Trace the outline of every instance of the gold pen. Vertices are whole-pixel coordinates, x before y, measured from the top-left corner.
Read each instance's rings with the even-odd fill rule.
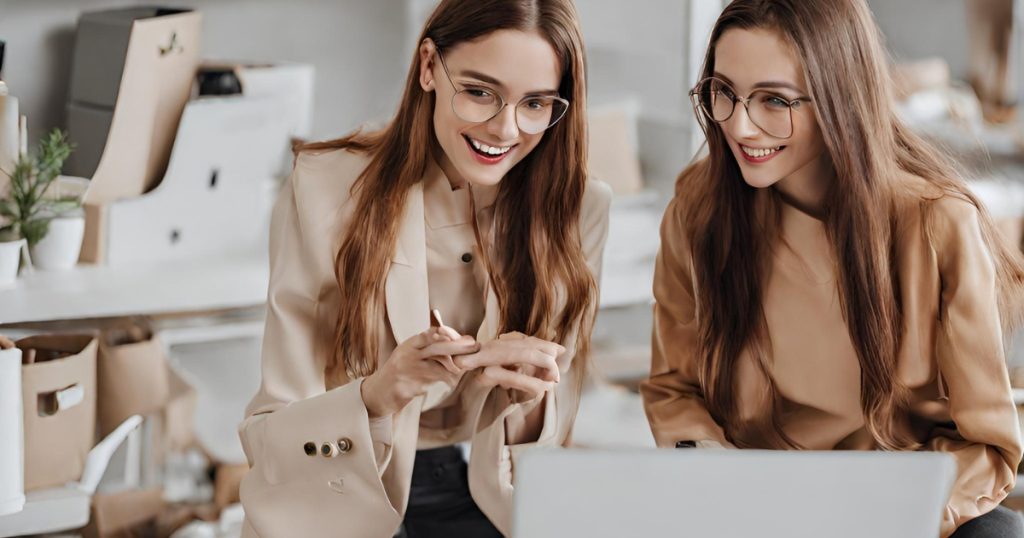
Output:
[[[444,324],[438,309],[435,308],[430,310],[431,326],[436,327],[444,334],[453,340],[457,340],[462,337],[458,332]],[[456,366],[451,356],[446,355],[434,358],[449,372],[460,376],[463,372]]]

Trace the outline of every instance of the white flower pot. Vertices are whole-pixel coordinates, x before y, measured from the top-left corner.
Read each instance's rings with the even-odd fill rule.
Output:
[[[50,221],[48,234],[31,249],[32,260],[34,267],[43,270],[64,270],[73,268],[77,263],[80,253],[84,234],[85,222],[84,217],[76,216],[74,217],[58,217]]]
[[[0,517],[22,511],[25,502],[23,466],[23,419],[21,379],[21,363],[22,353],[19,348],[7,350],[0,350],[0,441],[0,496]]]
[[[18,274],[20,261],[20,255],[25,243],[25,239],[14,241],[0,242],[0,288],[9,287],[14,285]]]

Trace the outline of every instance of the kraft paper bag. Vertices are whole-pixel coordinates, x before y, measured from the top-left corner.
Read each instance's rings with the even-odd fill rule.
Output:
[[[138,414],[144,417],[162,410],[169,400],[169,384],[167,363],[162,344],[148,327],[136,324],[104,330],[100,337],[98,361],[98,417],[100,437],[105,437],[130,416]]]
[[[24,424],[24,439],[25,491],[58,486],[80,479],[88,453],[94,445],[96,416],[96,372],[97,340],[91,335],[72,335],[62,334],[34,336],[20,340],[15,344],[22,350],[22,396]]]

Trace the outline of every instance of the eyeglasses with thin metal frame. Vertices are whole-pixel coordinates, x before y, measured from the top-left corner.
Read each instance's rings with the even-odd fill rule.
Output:
[[[813,103],[811,98],[802,96],[795,99],[790,99],[777,93],[765,90],[756,90],[746,97],[739,96],[729,83],[716,77],[709,77],[700,81],[689,93],[691,101],[698,116],[719,123],[724,123],[733,116],[737,102],[743,104],[752,123],[773,138],[787,139],[793,136],[793,110],[800,108],[802,103]]]
[[[509,103],[505,99],[500,93],[483,85],[475,86],[465,85],[461,88],[453,80],[439,49],[437,54],[446,76],[456,92],[452,97],[451,103],[453,111],[461,120],[473,123],[484,123],[499,115]],[[519,130],[528,134],[538,134],[553,126],[564,117],[570,102],[560,96],[544,95],[526,95],[515,104],[517,126]]]

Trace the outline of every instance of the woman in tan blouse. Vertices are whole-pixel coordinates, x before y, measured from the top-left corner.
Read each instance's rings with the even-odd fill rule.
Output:
[[[708,153],[682,172],[664,219],[654,287],[656,300],[652,372],[640,389],[657,444],[823,450],[842,449],[931,450],[951,453],[960,470],[940,528],[942,536],[1024,536],[1018,516],[998,506],[1014,485],[1021,454],[1020,433],[1004,359],[1002,330],[1019,317],[1024,275],[1020,254],[999,241],[988,215],[942,155],[911,133],[894,114],[886,59],[874,21],[863,0],[736,0],[726,8],[713,30],[702,78],[691,94],[707,138]]]
[[[513,471],[518,455],[532,447],[561,445],[567,438],[576,409],[597,299],[598,274],[606,235],[610,189],[585,177],[585,81],[582,38],[572,0],[444,0],[424,28],[395,120],[381,131],[303,147],[274,211],[271,244],[271,270],[261,386],[239,431],[252,468],[241,484],[246,536],[277,537],[308,536],[391,537],[399,528],[406,537],[496,536],[509,533]],[[443,326],[431,328],[431,311],[437,309]],[[458,442],[472,449],[467,465]]]

